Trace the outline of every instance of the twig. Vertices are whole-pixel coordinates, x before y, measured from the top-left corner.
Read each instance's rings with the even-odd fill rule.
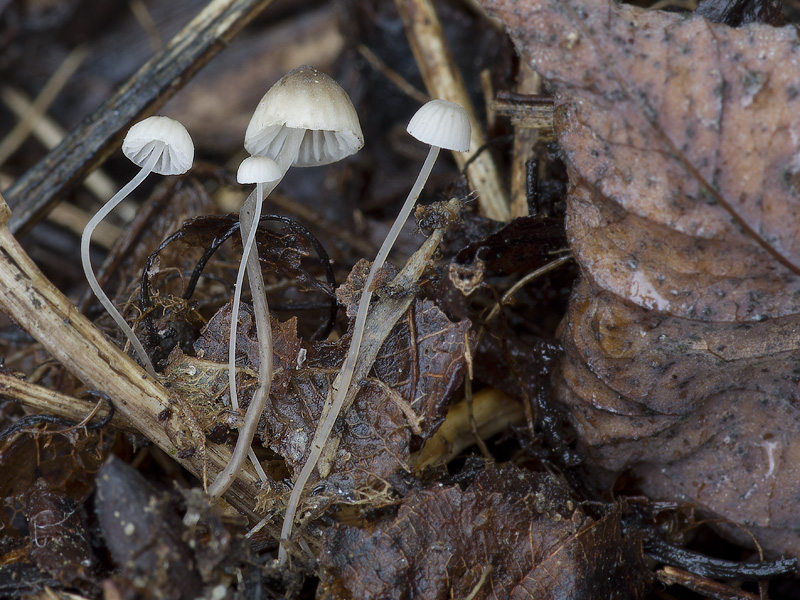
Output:
[[[47,115],[43,113],[33,124],[32,134],[48,150],[52,150],[66,137],[67,133],[59,124]],[[101,169],[97,169],[85,178],[83,184],[94,196],[104,203],[115,193],[118,187],[110,177]],[[11,86],[0,87],[0,98],[11,111],[20,119],[31,109],[32,101],[23,91]]]
[[[39,385],[27,382],[5,374],[0,374],[0,393],[6,399],[16,401],[26,406],[42,412],[73,421],[79,421],[95,407],[95,402],[59,393]],[[131,431],[135,430],[125,417],[116,414],[111,422],[111,426],[120,429]],[[96,412],[102,417],[106,416],[107,410],[101,408]]]
[[[471,102],[461,75],[456,66],[431,0],[395,0],[397,6],[406,28],[407,35],[427,89],[432,97],[445,99],[458,103],[467,111],[472,127],[471,152],[453,154],[460,169],[486,141],[482,133],[482,128]],[[488,218],[500,221],[509,221],[510,211],[499,173],[490,153],[483,153],[470,164],[467,174],[471,185],[477,191],[481,213]]]
[[[528,183],[527,170],[527,161],[532,158],[535,145],[540,136],[538,129],[525,127],[515,122],[512,162],[511,169],[511,217],[527,216],[529,214],[527,194]],[[537,95],[541,93],[542,83],[541,77],[525,62],[521,60],[517,80],[517,93]]]
[[[129,0],[129,7],[131,12],[147,35],[152,49],[155,53],[159,51],[163,48],[163,42],[155,22],[150,14],[148,9],[142,0]]]
[[[387,78],[401,91],[421,104],[424,104],[430,100],[428,96],[416,88],[398,73],[392,69],[366,45],[362,44],[358,44],[357,49],[360,54],[379,72]]]
[[[119,145],[129,125],[140,117],[151,114],[161,106],[216,54],[251,20],[273,0],[212,0],[163,50],[147,63],[107,101],[66,137],[62,143],[12,185],[6,193],[8,203],[14,212],[8,226],[12,233],[22,232],[33,226],[59,199],[64,189],[90,172],[105,160]]]
[[[689,572],[669,566],[665,566],[655,572],[656,579],[665,585],[679,585],[703,595],[704,597],[716,600],[759,600],[760,596],[756,594],[750,593],[728,584],[707,579]]]
[[[512,124],[517,127],[537,129],[542,137],[548,140],[555,139],[553,118],[555,109],[553,97],[547,96],[542,96],[504,91],[499,91],[493,104],[493,108],[497,115],[510,117]]]

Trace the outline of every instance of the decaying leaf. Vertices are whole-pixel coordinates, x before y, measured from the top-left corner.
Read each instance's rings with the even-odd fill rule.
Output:
[[[341,525],[329,531],[321,557],[322,572],[319,598],[417,598],[422,599],[471,598],[553,599],[558,598],[636,598],[642,595],[646,586],[639,540],[623,536],[618,507],[593,518],[571,499],[566,485],[554,476],[527,472],[511,466],[487,468],[467,489],[439,484],[412,493],[404,499],[395,518],[366,529]]]
[[[399,470],[406,470],[413,434],[427,440],[440,424],[453,393],[462,380],[466,365],[466,344],[470,342],[470,321],[453,323],[430,301],[416,300],[411,306],[405,319],[398,323],[372,366],[374,375],[360,383],[362,387],[346,417],[338,448],[332,460],[331,473],[321,484],[331,498],[356,502]],[[348,347],[349,336],[336,342],[300,340],[297,333],[297,319],[293,318],[285,323],[272,319],[274,377],[269,400],[260,421],[259,434],[265,446],[284,458],[289,470],[298,471],[304,464],[325,400]],[[174,352],[165,374],[195,414],[202,430],[208,432],[216,424],[225,422],[227,411],[227,357],[231,307],[227,304],[211,319],[194,345],[197,357],[189,357],[178,351]],[[238,377],[242,407],[246,409],[255,386],[255,374],[258,368],[258,351],[251,308],[243,303],[237,333],[238,363],[243,370]],[[283,487],[276,480],[275,493],[282,493]],[[319,496],[309,500],[319,504]]]
[[[357,488],[369,487],[405,467],[410,451],[409,443],[414,430],[427,439],[441,421],[453,391],[461,383],[465,367],[465,352],[469,322],[452,323],[431,302],[418,300],[413,303],[406,319],[397,324],[377,358],[373,371],[375,377],[362,381],[362,388],[344,419],[345,426],[333,463],[333,470],[324,483],[325,488],[339,495],[353,494]],[[263,437],[270,447],[284,457],[293,471],[302,468],[325,400],[342,358],[348,338],[343,338],[344,345],[335,351],[329,343],[308,349],[304,365],[295,372],[284,397],[272,396],[266,413],[266,429]]]
[[[644,10],[605,0],[534,0],[524,5],[505,0],[490,0],[486,4],[505,20],[523,57],[555,86],[557,104],[556,124],[571,176],[567,218],[569,242],[583,270],[583,281],[575,292],[561,332],[566,357],[555,379],[557,395],[566,405],[590,461],[614,473],[632,467],[642,489],[654,497],[690,502],[706,513],[746,525],[770,552],[800,556],[800,514],[796,511],[800,421],[797,386],[800,363],[797,334],[800,305],[800,221],[796,217],[800,203],[800,41],[796,29],[754,25],[734,29],[699,18]]]

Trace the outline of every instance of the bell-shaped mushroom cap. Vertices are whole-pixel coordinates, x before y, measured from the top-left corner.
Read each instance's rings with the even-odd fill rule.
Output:
[[[429,145],[455,151],[464,152],[468,151],[470,146],[471,126],[466,112],[463,107],[456,103],[440,99],[435,99],[426,103],[414,114],[407,127],[407,132],[417,139]]]
[[[237,172],[237,181],[241,184],[247,184],[268,183],[276,181],[281,178],[282,173],[275,161],[267,157],[259,156],[250,156],[242,161]]]
[[[122,148],[124,155],[140,167],[144,165],[154,152],[160,154],[152,171],[162,175],[175,175],[184,173],[189,170],[192,164],[194,155],[194,145],[188,132],[181,123],[168,117],[160,116],[152,116],[133,125],[129,130],[122,144]]]
[[[271,157],[280,163],[279,157],[288,134],[287,129],[306,130],[297,157],[292,159],[290,164],[300,167],[325,165],[342,159],[358,151],[364,144],[363,135],[356,112],[348,95],[332,78],[310,66],[304,65],[289,72],[274,85],[262,98],[248,126],[245,137],[245,147],[251,154]]]

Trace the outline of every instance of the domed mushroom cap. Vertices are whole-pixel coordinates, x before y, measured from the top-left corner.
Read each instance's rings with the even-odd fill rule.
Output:
[[[153,153],[158,153],[159,157],[152,171],[162,175],[175,175],[184,173],[190,169],[193,161],[194,153],[194,145],[188,132],[181,123],[168,117],[160,116],[152,116],[133,125],[129,130],[122,144],[122,152],[133,162],[142,168]]]
[[[269,183],[281,179],[282,173],[275,161],[270,158],[261,156],[250,156],[242,161],[237,172],[237,181],[241,184],[246,184]]]
[[[426,103],[414,114],[407,127],[407,132],[417,139],[429,145],[455,151],[464,152],[468,151],[470,146],[471,126],[466,112],[463,107],[456,103],[440,99],[435,99]]]
[[[356,112],[348,95],[332,78],[310,66],[304,65],[289,72],[266,93],[260,102],[248,126],[245,136],[245,147],[250,154],[266,156],[277,160],[288,134],[287,129],[306,130],[298,155],[291,164],[300,167],[325,165],[339,160],[357,152],[364,144],[363,135]]]

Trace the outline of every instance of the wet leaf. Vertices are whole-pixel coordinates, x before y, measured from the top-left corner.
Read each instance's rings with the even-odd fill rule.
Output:
[[[330,461],[331,474],[320,484],[327,498],[356,502],[375,495],[377,505],[389,500],[372,489],[399,471],[407,470],[413,435],[423,440],[429,438],[442,421],[454,391],[461,384],[466,366],[466,344],[470,342],[470,321],[453,323],[430,301],[416,300],[389,336],[373,366],[372,376],[360,383],[361,389],[336,434],[340,436],[338,448]],[[298,338],[296,318],[284,323],[272,319],[275,372],[269,400],[260,422],[259,435],[265,445],[283,458],[292,472],[302,468],[324,404],[348,348],[349,335],[337,341],[305,341]],[[170,381],[177,386],[197,414],[205,431],[223,420],[227,405],[227,361],[230,309],[227,304],[211,320],[195,344],[196,359],[175,352],[167,371]],[[243,303],[237,332],[240,355],[236,360],[242,371],[238,378],[242,408],[246,408],[255,387],[254,377],[258,367],[258,351],[250,307]],[[281,494],[286,491],[276,480],[273,493]],[[319,505],[324,504],[318,495],[308,500]],[[352,279],[357,279],[360,272],[357,264]],[[351,281],[349,285],[355,290],[359,282]]]
[[[180,518],[165,498],[160,496],[138,472],[117,458],[113,457],[98,472],[96,512],[103,538],[114,563],[145,598],[170,598],[197,597],[201,588],[200,579],[194,568],[190,549],[181,537]]]
[[[556,395],[566,405],[589,460],[612,476],[631,467],[641,489],[654,497],[689,502],[703,512],[746,525],[769,552],[800,555],[800,520],[795,509],[800,489],[796,456],[800,454],[797,382],[800,364],[796,331],[800,309],[800,222],[794,217],[800,200],[800,113],[792,107],[799,101],[800,64],[793,58],[800,46],[796,29],[755,25],[734,29],[698,18],[644,10],[603,0],[535,0],[524,6],[504,0],[486,2],[505,20],[523,57],[555,85],[557,104],[556,124],[572,182],[567,209],[568,239],[585,276],[575,292],[561,330],[566,357],[555,376]],[[748,544],[747,536],[731,526],[729,533]]]
[[[328,532],[321,558],[321,598],[538,598],[635,598],[643,595],[645,585],[638,540],[622,535],[619,510],[615,507],[594,518],[571,500],[568,488],[555,476],[527,473],[510,466],[503,468],[489,467],[466,489],[438,485],[412,493],[403,500],[396,517],[367,530],[341,525]]]

